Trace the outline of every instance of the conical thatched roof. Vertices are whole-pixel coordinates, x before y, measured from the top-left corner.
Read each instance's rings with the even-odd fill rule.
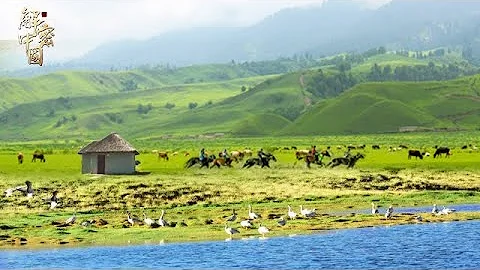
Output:
[[[112,133],[104,138],[98,141],[94,141],[90,143],[81,149],[77,154],[96,153],[135,153],[136,156],[140,153],[134,148],[124,139],[116,133]]]

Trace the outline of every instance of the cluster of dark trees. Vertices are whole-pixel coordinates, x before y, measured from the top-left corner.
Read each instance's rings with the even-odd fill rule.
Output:
[[[358,79],[350,73],[343,72],[332,74],[325,74],[320,68],[311,78],[307,83],[306,90],[318,97],[324,98],[336,96],[345,90],[352,87],[358,83],[359,83],[359,79]]]
[[[389,65],[381,66],[375,63],[365,78],[369,81],[419,81],[442,80],[449,80],[457,78],[460,76],[477,74],[478,70],[470,68],[466,68],[465,66],[456,64],[442,65],[436,65],[432,62],[429,62],[428,65],[400,66],[393,68]]]

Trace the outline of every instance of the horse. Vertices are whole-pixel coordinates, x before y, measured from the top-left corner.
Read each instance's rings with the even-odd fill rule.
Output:
[[[304,157],[300,157],[296,159],[298,160],[305,159],[306,164],[307,168],[310,168],[310,164],[316,164],[320,166],[324,166],[325,165],[322,161],[324,157],[330,157],[331,159],[331,155],[329,151],[325,150],[320,152],[317,154],[321,156],[320,157],[318,160],[316,160],[314,155],[310,154]],[[295,163],[296,165],[296,162]]]
[[[19,152],[17,156],[18,164],[22,164],[24,159],[24,157],[23,153]]]
[[[168,161],[169,159],[167,152],[158,152],[158,159],[164,159],[162,160]]]
[[[335,158],[331,161],[325,166],[333,168],[340,165],[347,165],[347,168],[353,168],[357,161],[362,158],[362,159],[365,158],[365,155],[361,153],[357,153],[357,154],[353,156],[341,157]]]
[[[310,155],[311,151],[309,150],[299,150],[295,152],[295,155],[297,160],[301,160],[301,159],[306,157],[306,156]]]
[[[239,161],[243,160],[243,159],[245,155],[245,153],[241,151],[232,151],[230,157],[233,160],[238,163]]]
[[[36,159],[38,159],[42,162],[45,162],[46,160],[43,153],[39,152],[35,152],[33,155],[32,160],[32,162],[36,162]]]
[[[231,162],[232,164],[233,159],[229,158],[228,158],[218,157],[220,158],[215,158],[212,162],[214,163],[209,167],[212,168],[215,166],[218,166],[216,167],[220,168],[220,166],[225,166],[232,167]]]
[[[257,165],[261,166],[261,168],[267,167],[270,168],[269,163],[270,160],[277,161],[276,157],[272,154],[271,153],[267,153],[266,152],[265,157],[263,160],[258,157],[253,158],[249,158],[245,163],[242,168],[250,168],[255,165]]]
[[[205,159],[201,161],[199,157],[192,157],[188,160],[184,166],[184,168],[189,168],[197,164],[201,164],[200,168],[207,167],[207,168],[209,167],[209,163],[213,162],[216,158],[216,156],[214,155],[210,155],[210,156],[203,158]]]

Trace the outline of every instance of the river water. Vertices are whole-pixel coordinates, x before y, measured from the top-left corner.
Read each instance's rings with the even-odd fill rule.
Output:
[[[415,269],[480,268],[480,221],[465,221],[465,222],[433,223],[383,227],[337,230],[311,235],[241,240],[192,243],[181,243],[112,247],[59,248],[44,250],[8,250],[0,251],[0,269],[17,268],[73,268],[77,269],[122,268],[143,268],[219,269],[281,269],[356,268],[369,269],[402,268]]]

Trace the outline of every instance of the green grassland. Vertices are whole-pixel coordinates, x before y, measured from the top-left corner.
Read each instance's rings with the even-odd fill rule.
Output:
[[[98,136],[113,131],[136,137],[171,135],[178,136],[212,133],[225,133],[232,136],[259,136],[369,133],[396,132],[400,126],[422,126],[428,128],[478,129],[478,92],[476,88],[476,76],[442,82],[405,83],[401,82],[367,83],[358,85],[338,97],[329,95],[324,100],[306,90],[309,80],[322,69],[324,74],[335,74],[339,72],[332,66],[315,66],[305,69],[299,63],[286,61],[272,62],[272,70],[266,69],[267,64],[244,63],[216,64],[177,68],[171,67],[145,68],[127,71],[98,72],[84,71],[64,71],[36,77],[19,79],[0,78],[0,138],[4,140],[83,139],[88,136]],[[351,71],[354,76],[364,76],[373,64],[397,66],[406,65],[427,65],[430,60],[439,65],[460,60],[452,53],[443,57],[419,59],[389,53],[370,57],[365,62],[353,66]],[[136,89],[125,90],[125,82],[135,81]],[[290,73],[273,74],[277,64],[280,70],[289,69]],[[197,103],[196,109],[188,109],[188,103]],[[176,104],[171,110],[164,107],[167,103]],[[264,65],[262,70],[254,65]],[[265,72],[272,75],[257,75]],[[239,91],[244,86],[248,91]]]
[[[283,130],[279,134],[292,135],[329,134],[367,133],[386,132],[396,132],[399,128],[405,126],[416,126],[428,128],[459,128],[478,129],[480,117],[480,103],[476,83],[478,76],[473,76],[445,82],[425,82],[419,83],[399,82],[366,83],[358,85],[342,94],[337,98],[323,101],[298,118],[295,122]]]
[[[453,133],[307,137],[261,138],[228,138],[217,140],[157,140],[150,138],[131,142],[142,153],[136,158],[142,162],[137,168],[140,174],[129,176],[80,175],[80,156],[75,153],[82,146],[76,142],[51,144],[46,163],[30,162],[30,150],[48,146],[48,142],[5,143],[0,146],[0,190],[20,185],[26,180],[32,180],[36,194],[32,200],[22,197],[20,193],[0,198],[0,223],[3,237],[0,244],[3,248],[22,243],[21,238],[26,238],[28,246],[66,244],[120,244],[223,239],[228,237],[223,230],[225,220],[234,208],[239,215],[237,220],[229,225],[239,228],[239,221],[247,217],[247,204],[252,204],[254,210],[262,215],[262,220],[253,222],[257,227],[260,221],[272,229],[272,236],[315,232],[330,229],[415,223],[413,216],[397,212],[392,220],[367,214],[371,201],[376,202],[383,211],[390,203],[396,207],[480,203],[480,173],[478,165],[479,151],[471,149],[460,149],[463,144],[478,144],[478,133]],[[230,150],[263,147],[273,152],[279,161],[271,163],[272,169],[241,169],[243,162],[235,163],[233,168],[184,169],[183,165],[189,157],[184,156],[185,151],[197,156],[199,147],[205,147],[209,152],[216,153],[226,147]],[[284,150],[282,146],[296,146],[300,149],[308,148],[312,143],[324,150],[329,144],[334,156],[341,156],[346,149],[340,145],[368,145],[361,151],[367,157],[359,161],[355,169],[313,167],[307,170],[303,161],[295,161],[295,150]],[[130,226],[126,221],[126,209],[141,217],[144,211],[149,217],[158,219],[163,208],[166,212],[165,220],[179,223],[183,220],[189,227],[151,228],[141,225]],[[433,151],[433,144],[446,145],[453,149],[450,158],[407,159],[407,150],[388,151],[388,147],[405,144],[412,148]],[[287,205],[291,205],[297,213],[300,205],[316,209],[320,215],[312,219],[289,220],[286,227],[277,227],[277,216],[286,215]],[[445,217],[423,213],[424,222],[479,219],[479,213],[456,213]],[[59,190],[60,206],[54,210],[49,210],[47,201],[53,190]],[[63,228],[51,224],[65,221],[73,212],[77,213],[77,224]],[[169,151],[170,160],[159,160],[152,150]],[[26,154],[26,163],[19,165],[16,161],[16,154],[20,149]],[[241,230],[241,237],[257,236],[256,230]],[[93,219],[98,223],[86,227],[80,226],[81,222]],[[380,144],[381,150],[372,150],[371,144]],[[107,221],[107,225],[99,225],[101,220]],[[351,214],[360,210],[365,212]]]

